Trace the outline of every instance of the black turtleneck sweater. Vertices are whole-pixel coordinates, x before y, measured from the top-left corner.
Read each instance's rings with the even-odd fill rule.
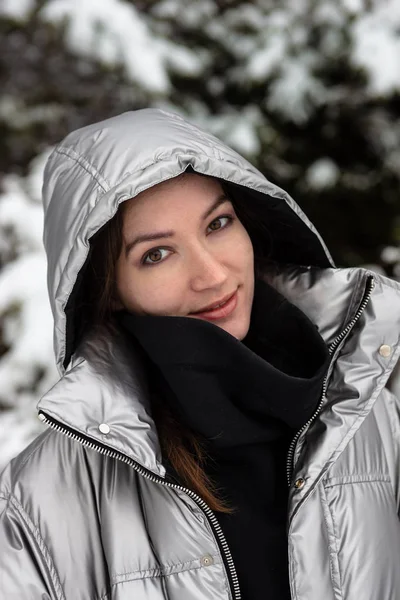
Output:
[[[291,439],[313,414],[320,401],[323,380],[328,364],[328,350],[317,329],[304,314],[266,283],[257,279],[249,331],[243,342],[238,340],[213,323],[186,317],[166,317],[138,316],[125,312],[118,313],[121,325],[135,337],[150,360],[152,375],[157,377],[157,386],[177,417],[202,438],[209,456],[204,468],[231,507],[236,508],[232,514],[217,513],[217,517],[230,548],[238,576],[243,600],[290,600],[286,529],[287,509],[286,456]],[[179,478],[167,462],[167,471]]]

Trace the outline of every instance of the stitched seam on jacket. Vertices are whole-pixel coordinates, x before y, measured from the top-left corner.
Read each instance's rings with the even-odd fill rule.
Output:
[[[332,589],[334,596],[337,600],[343,600],[341,575],[338,555],[337,538],[336,533],[337,529],[333,514],[329,507],[324,486],[320,486],[321,494],[321,500],[323,516],[328,536],[328,547],[331,579],[332,585]],[[338,579],[338,585],[335,587],[335,579]]]
[[[168,154],[166,154],[159,158],[157,158],[150,162],[144,163],[132,171],[125,172],[123,176],[112,185],[112,188],[119,186],[124,180],[145,170],[152,166],[170,159],[177,156],[181,157],[186,156],[197,158],[207,161],[214,158],[212,156],[191,150],[188,150],[178,154],[176,151],[172,151]],[[254,175],[255,173],[249,169],[229,158],[218,158],[214,156],[219,162],[226,163],[242,170],[245,172],[249,172]],[[276,186],[267,180],[262,183],[267,183],[274,188],[274,192]],[[151,187],[165,180],[161,180],[160,182],[153,183],[145,188]],[[143,190],[139,187],[138,195]]]
[[[74,150],[71,148],[59,146],[53,151],[58,154],[66,156],[81,166],[96,182],[102,191],[106,193],[111,189],[111,185],[86,158],[80,155]],[[70,255],[76,244],[73,244],[68,255],[65,265],[60,277],[56,292],[56,296],[58,296],[60,286],[64,280],[65,270],[70,261]],[[91,214],[91,210],[87,215],[80,229],[81,232],[82,227],[86,228],[86,224],[88,219]],[[65,360],[65,349],[64,347],[63,357]],[[99,199],[96,198],[96,205]],[[65,330],[63,335],[66,337]],[[63,309],[66,308],[64,304]]]
[[[291,589],[295,595],[292,600],[298,600],[298,597],[296,584],[296,580],[298,568],[298,563],[295,558],[294,547],[293,543],[290,540],[289,545],[289,550],[288,554],[289,564],[289,578],[292,574],[291,580],[289,582]]]
[[[324,487],[329,488],[337,486],[358,484],[378,482],[391,483],[390,475],[374,475],[363,475],[336,477],[331,479],[324,482]]]
[[[84,156],[79,155],[76,151],[71,148],[66,147],[62,146],[59,146],[54,150],[59,154],[67,156],[73,160],[81,166],[86,172],[92,176],[104,192],[108,192],[111,186],[111,185],[98,171]]]
[[[58,154],[63,154],[74,160],[84,168],[88,173],[94,177],[102,189],[107,192],[121,184],[126,179],[152,166],[176,156],[191,156],[205,160],[210,160],[212,157],[206,154],[189,150],[179,153],[174,150],[167,154],[139,166],[134,170],[125,172],[122,177],[113,184],[105,179],[91,163],[84,157],[71,148],[60,146],[55,149]],[[250,168],[246,167],[230,158],[218,157],[213,156],[220,162],[226,163],[240,169],[244,172],[249,172],[256,175]],[[274,192],[276,192],[276,186],[267,180],[262,182],[274,188]]]
[[[112,586],[128,581],[159,577],[168,577],[174,575],[181,574],[182,572],[201,569],[205,567],[199,564],[199,559],[195,559],[182,563],[178,563],[156,568],[143,570],[139,570],[118,574],[111,577],[111,582]],[[167,571],[178,568],[180,569],[168,573]],[[222,563],[214,563],[219,565]],[[215,558],[214,554],[213,558]],[[194,566],[187,566],[192,565]]]
[[[11,505],[20,516],[32,535],[40,552],[51,579],[53,586],[55,592],[58,600],[66,600],[58,575],[47,547],[43,539],[40,534],[39,530],[32,521],[29,516],[15,497],[10,494],[8,499],[9,499]],[[2,498],[7,499],[3,495]]]
[[[399,433],[399,413],[396,405],[397,403],[397,397],[386,388],[384,388],[381,395],[386,409],[386,413],[388,417],[391,434],[391,440],[394,446],[393,451],[396,463],[399,455],[400,438]],[[398,513],[400,508],[399,504],[400,496],[400,491],[396,488],[396,480],[392,482],[394,495],[398,511]],[[379,424],[380,420],[376,417],[375,417],[379,429]],[[391,462],[385,452],[387,463]],[[398,488],[398,482],[397,487]]]

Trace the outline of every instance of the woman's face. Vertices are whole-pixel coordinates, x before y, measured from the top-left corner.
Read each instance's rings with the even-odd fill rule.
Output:
[[[254,291],[254,259],[252,243],[244,227],[236,216],[232,205],[217,180],[195,174],[184,174],[178,177],[154,186],[123,204],[123,245],[116,267],[117,308],[124,308],[136,314],[162,316],[183,316],[208,320],[219,326],[239,340],[243,339],[248,331]],[[215,310],[199,313],[203,309],[220,303],[229,298],[226,304]]]

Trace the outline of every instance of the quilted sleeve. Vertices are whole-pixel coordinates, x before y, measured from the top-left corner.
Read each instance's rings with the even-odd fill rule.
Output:
[[[0,493],[0,598],[10,600],[66,600],[63,593],[49,555],[38,530],[18,501],[11,495]]]

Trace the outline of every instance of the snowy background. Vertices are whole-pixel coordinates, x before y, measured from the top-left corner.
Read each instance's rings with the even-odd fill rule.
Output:
[[[0,468],[40,431],[35,409],[38,398],[57,380],[52,347],[52,322],[46,290],[46,264],[42,243],[41,179],[44,164],[51,147],[70,130],[130,109],[153,106],[175,110],[204,126],[241,152],[271,179],[289,191],[319,228],[339,266],[365,265],[400,280],[400,2],[396,0],[292,0],[220,1],[153,0],[132,2],[123,0],[0,0],[0,328]],[[400,393],[400,379],[393,378],[390,385]]]

